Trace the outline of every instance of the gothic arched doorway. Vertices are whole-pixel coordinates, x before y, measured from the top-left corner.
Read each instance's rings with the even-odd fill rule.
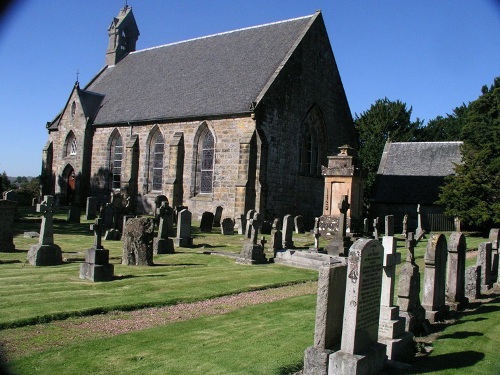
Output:
[[[65,177],[66,187],[66,204],[70,205],[68,204],[74,203],[75,192],[76,184],[76,178],[74,169],[72,167],[68,167],[66,171]]]

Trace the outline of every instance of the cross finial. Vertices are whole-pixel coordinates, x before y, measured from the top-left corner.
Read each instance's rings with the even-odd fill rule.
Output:
[[[76,77],[76,82],[78,85],[79,81],[79,71],[77,68]]]

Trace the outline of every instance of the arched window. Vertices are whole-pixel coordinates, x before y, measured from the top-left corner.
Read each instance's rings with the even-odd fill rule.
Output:
[[[119,189],[121,186],[121,176],[123,156],[123,147],[122,138],[118,131],[112,135],[110,144],[109,155],[110,184],[112,189]]]
[[[150,147],[150,159],[149,157],[150,164],[149,171],[150,190],[157,191],[162,191],[163,173],[164,145],[164,139],[160,130],[158,128],[153,134],[151,138]]]
[[[77,151],[77,141],[76,137],[72,131],[68,134],[68,135],[66,139],[64,156],[76,155]]]
[[[321,176],[321,166],[324,156],[323,154],[325,149],[324,145],[326,141],[326,134],[324,130],[324,124],[319,109],[314,105],[307,115],[303,123],[303,130],[301,142],[301,150],[299,156],[299,169],[301,174],[311,176]]]
[[[211,194],[213,191],[214,167],[215,155],[215,140],[214,136],[206,124],[207,123],[203,123],[198,132],[195,138],[194,171],[193,194]]]

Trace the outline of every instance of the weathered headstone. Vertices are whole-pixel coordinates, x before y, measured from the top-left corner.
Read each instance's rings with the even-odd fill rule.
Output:
[[[224,218],[221,223],[221,234],[224,235],[234,235],[234,227],[235,225],[233,219],[229,218]]]
[[[301,234],[305,233],[304,222],[303,216],[301,215],[297,215],[294,219],[295,233],[297,234]]]
[[[467,268],[465,272],[465,297],[471,300],[479,299],[481,294],[481,266],[475,265]]]
[[[426,311],[426,318],[432,323],[442,320],[449,309],[445,302],[446,274],[446,267],[448,254],[446,237],[442,234],[432,234],[428,242],[424,258],[425,265],[424,274],[424,287],[422,305]]]
[[[284,248],[289,249],[293,249],[294,245],[293,239],[294,223],[294,219],[292,215],[285,215],[283,221],[283,225],[282,234],[284,241]]]
[[[191,230],[192,214],[189,210],[185,209],[178,213],[177,220],[177,236],[174,240],[175,245],[178,247],[193,247],[193,239],[191,236]]]
[[[69,205],[67,218],[67,222],[72,223],[80,223],[81,215],[81,211],[80,207],[73,205]]]
[[[54,243],[53,232],[53,224],[54,202],[53,196],[47,195],[42,203],[37,205],[36,211],[42,214],[42,217],[40,232],[39,243],[30,247],[27,256],[29,263],[35,266],[49,266],[62,264],[62,252],[60,247]]]
[[[271,240],[271,246],[273,250],[274,254],[274,256],[276,256],[276,252],[282,250],[283,248],[283,242],[281,228],[282,228],[282,224],[281,219],[277,218],[273,221],[272,227]]]
[[[132,218],[127,221],[124,230],[123,252],[122,263],[124,265],[151,266],[153,265],[153,251],[154,221],[150,218]]]
[[[347,233],[347,213],[350,206],[347,195],[343,195],[341,200],[338,205],[340,213],[339,220],[339,231],[334,235],[332,240],[327,244],[325,248],[329,255],[340,256],[347,256],[350,248],[352,244],[352,239],[346,235]]]
[[[106,231],[104,238],[106,240],[120,240],[120,232],[116,228],[116,223],[115,208],[111,203],[107,203],[101,210],[100,216],[103,220],[103,225]]]
[[[217,206],[216,209],[213,220],[213,227],[220,227],[221,225],[221,220],[222,216],[223,208],[222,206]]]
[[[173,242],[173,240],[168,236],[171,231],[171,226],[173,222],[172,218],[173,212],[172,208],[168,206],[168,201],[162,201],[161,206],[157,209],[159,217],[158,228],[158,232],[157,236],[153,240],[153,252],[157,254],[171,254],[175,252]]]
[[[203,232],[210,233],[212,230],[214,219],[214,215],[212,212],[207,211],[203,212],[202,217],[200,223],[200,231]]]
[[[313,227],[314,243],[314,247],[312,248],[310,248],[310,250],[316,252],[320,250],[319,243],[319,238],[321,237],[320,224],[320,217],[316,217],[315,220],[314,229]]]
[[[237,258],[236,262],[242,264],[262,264],[267,263],[267,259],[264,252],[263,245],[258,243],[258,239],[259,231],[262,221],[261,214],[256,212],[253,217],[252,222],[251,236],[250,241],[244,244],[239,258]]]
[[[420,204],[418,204],[417,207],[417,220],[416,239],[418,241],[420,241],[420,239],[424,238],[426,231],[426,229],[424,227],[422,210]]]
[[[492,246],[491,242],[483,242],[478,245],[478,249],[476,265],[481,267],[481,292],[484,292],[492,288],[491,272],[492,256]]]
[[[235,222],[235,229],[239,235],[244,235],[246,232],[246,218],[244,214],[237,216]]]
[[[244,234],[245,234],[247,238],[251,238],[251,234],[253,215],[254,217],[255,211],[253,210],[249,210],[246,215],[245,230]]]
[[[365,237],[366,238],[371,236],[370,232],[369,231],[369,220],[368,218],[364,218],[363,221],[363,237]]]
[[[358,239],[349,250],[343,324],[341,344],[341,349],[329,356],[329,374],[350,374],[363,375],[376,374],[382,369],[386,359],[386,346],[377,342],[378,338],[379,319],[380,313],[381,279],[383,262],[383,248],[379,241],[368,239]]]
[[[328,375],[329,356],[335,351],[339,349],[342,335],[342,327],[343,323],[347,268],[346,264],[338,263],[338,264],[320,267],[319,271],[314,340],[314,345],[306,349],[304,356],[304,366],[303,375]]]
[[[403,222],[402,224],[403,230],[402,229],[402,234],[406,239],[408,232],[408,216],[406,213],[403,218]]]
[[[0,252],[11,252],[15,250],[15,246],[13,240],[13,227],[14,219],[17,208],[17,202],[8,200],[0,200]]]
[[[86,220],[93,220],[96,218],[97,214],[97,209],[98,201],[97,197],[92,196],[87,198],[86,207]]]
[[[412,346],[413,340],[413,334],[410,332],[405,332],[406,323],[406,319],[399,316],[399,307],[394,305],[393,301],[394,297],[394,287],[396,275],[396,265],[401,262],[401,254],[397,252],[397,241],[394,235],[394,218],[391,214],[385,217],[385,231],[386,235],[382,238],[382,245],[384,249],[384,253],[382,279],[382,287],[380,305],[380,313],[378,337],[380,343],[387,345],[386,353],[389,360],[406,361],[410,360],[413,356]]]
[[[96,218],[94,224],[90,226],[90,229],[94,231],[94,244],[92,248],[86,250],[85,262],[80,264],[80,279],[88,279],[95,282],[104,281],[113,281],[114,265],[109,263],[109,250],[104,249],[102,245],[103,226],[101,218]]]
[[[448,252],[446,290],[446,303],[452,310],[457,310],[466,302],[465,295],[465,272],[466,250],[466,240],[464,235],[459,232],[452,232],[448,242]]]
[[[421,306],[420,297],[420,279],[419,266],[415,263],[414,248],[416,244],[413,232],[408,232],[405,244],[407,251],[406,262],[402,265],[399,278],[399,283],[397,304],[400,309],[400,315],[406,319],[406,326],[405,330],[412,332],[417,335],[424,331],[426,322],[425,313],[425,309]]]
[[[373,238],[377,240],[379,239],[380,235],[380,224],[379,219],[378,217],[373,220]]]

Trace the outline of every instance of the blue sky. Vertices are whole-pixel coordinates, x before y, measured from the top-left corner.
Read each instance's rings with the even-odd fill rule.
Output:
[[[484,84],[492,85],[494,77],[500,76],[500,0],[378,0],[181,0],[127,0],[132,8],[141,33],[136,48],[141,49],[216,33],[308,15],[321,8],[353,117],[364,112],[378,99],[400,100],[413,108],[413,116],[428,121],[478,97]],[[36,176],[40,174],[42,149],[47,141],[46,122],[52,120],[65,104],[79,72],[79,81],[82,87],[103,67],[107,42],[107,28],[126,0],[19,0],[1,17],[0,25],[0,174],[4,171],[10,176]]]

